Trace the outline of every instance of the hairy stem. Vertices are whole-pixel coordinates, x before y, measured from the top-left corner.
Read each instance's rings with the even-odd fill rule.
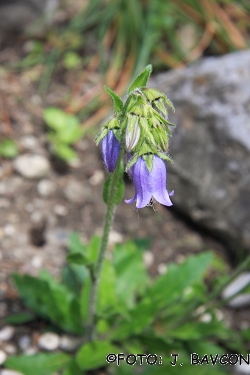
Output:
[[[87,329],[87,335],[88,341],[92,341],[94,337],[95,326],[94,321],[95,314],[96,310],[98,289],[99,287],[100,278],[103,264],[108,245],[109,234],[112,226],[115,209],[117,203],[116,202],[118,187],[119,173],[121,160],[123,151],[121,149],[117,163],[116,168],[114,172],[111,176],[111,181],[109,186],[107,206],[106,213],[104,221],[103,233],[100,248],[96,265],[92,277],[91,289],[90,294],[89,311]]]

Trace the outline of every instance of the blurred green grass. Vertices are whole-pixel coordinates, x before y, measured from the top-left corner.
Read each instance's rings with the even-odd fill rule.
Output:
[[[160,71],[184,66],[191,63],[202,56],[211,55],[220,55],[230,52],[249,48],[250,2],[245,0],[117,0],[89,0],[85,2],[79,2],[80,6],[73,16],[66,22],[52,26],[46,33],[42,45],[35,40],[34,48],[21,63],[22,68],[26,68],[38,63],[44,66],[38,89],[39,94],[44,97],[48,92],[51,79],[58,69],[77,71],[77,78],[70,88],[70,94],[60,105],[67,112],[79,115],[83,126],[87,131],[100,122],[110,112],[110,104],[103,90],[104,84],[110,87],[119,95],[123,95],[130,81],[150,62],[154,67],[154,71]],[[91,88],[86,92],[82,92],[84,84]],[[91,79],[96,73],[98,78],[96,83]]]

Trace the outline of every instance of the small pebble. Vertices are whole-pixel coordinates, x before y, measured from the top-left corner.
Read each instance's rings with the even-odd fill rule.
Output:
[[[4,349],[7,354],[12,355],[16,354],[17,353],[17,349],[14,345],[10,344],[6,344],[5,346],[4,344]]]
[[[0,350],[0,365],[2,365],[5,361],[7,358],[7,354],[2,350]]]
[[[29,355],[33,355],[37,353],[38,351],[35,347],[31,346],[33,347],[28,347],[28,348],[24,350],[24,354]]]
[[[47,179],[40,180],[37,186],[37,189],[39,194],[44,197],[48,197],[52,195],[55,192],[56,188],[56,184],[54,182]]]
[[[6,341],[10,340],[13,336],[15,332],[14,327],[10,326],[7,326],[3,327],[0,331],[0,341]]]
[[[58,204],[57,203],[54,207],[54,213],[59,216],[66,216],[68,213],[68,208],[66,206]]]
[[[162,263],[160,263],[157,268],[158,273],[161,274],[161,275],[166,273],[167,271],[167,265]]]
[[[90,199],[91,195],[92,195],[88,188],[82,183],[76,180],[70,180],[64,188],[63,192],[66,198],[71,202],[80,204],[85,202]]]
[[[112,244],[119,243],[123,242],[123,235],[120,233],[116,231],[112,230],[111,229],[109,236],[109,243]]]
[[[100,184],[104,179],[104,172],[100,170],[96,170],[93,175],[89,178],[89,183],[94,186]]]
[[[38,340],[38,346],[42,349],[49,351],[55,350],[59,347],[60,339],[59,335],[55,334],[57,333],[48,332],[41,335]]]
[[[31,340],[29,336],[27,335],[23,335],[25,336],[21,336],[18,341],[18,344],[21,349],[24,350],[28,348],[31,342]]]
[[[39,179],[44,177],[48,174],[50,170],[50,166],[49,162],[44,156],[40,155],[28,154],[24,154],[26,155],[22,155],[18,156],[14,162],[14,169],[24,177],[28,179]]]
[[[3,375],[23,375],[25,374],[12,370],[6,369],[2,369],[0,374]]]
[[[7,224],[6,226],[5,224],[4,231],[4,232],[7,237],[11,237],[15,234],[16,230],[14,226],[11,224]]]
[[[146,251],[143,253],[143,257],[144,263],[146,266],[146,267],[150,267],[153,264],[154,260],[154,254],[150,251]]]
[[[60,348],[65,351],[70,352],[71,352],[77,349],[80,344],[81,344],[82,340],[80,337],[76,337],[67,335],[63,335],[60,340]]]
[[[81,167],[81,163],[80,159],[76,158],[74,159],[72,159],[67,162],[68,163],[70,167],[77,169]]]
[[[37,139],[34,136],[29,135],[22,137],[20,140],[21,145],[25,148],[30,150],[34,150],[38,148],[39,146]]]
[[[199,319],[201,322],[207,323],[211,322],[212,318],[212,315],[208,313],[203,314]]]
[[[34,256],[31,261],[31,266],[38,269],[41,268],[41,267],[43,263],[43,258],[41,256],[37,255],[38,256]]]

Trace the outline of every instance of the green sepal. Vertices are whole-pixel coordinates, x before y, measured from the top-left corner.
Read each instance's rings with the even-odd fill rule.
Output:
[[[124,169],[123,162],[121,160],[119,171],[119,181],[117,185],[117,190],[116,195],[115,204],[118,205],[122,199],[124,191],[123,171]],[[105,182],[103,188],[103,201],[107,204],[108,204],[110,192],[110,187],[112,175],[110,174],[106,181]]]
[[[97,146],[99,144],[102,139],[106,136],[109,130],[108,128],[104,127],[102,127],[102,128],[99,133],[98,133],[94,139],[94,140]]]
[[[121,143],[121,130],[116,128],[115,129],[114,127],[113,132],[118,141]]]
[[[162,151],[166,152],[168,149],[168,136],[164,129],[163,129],[161,125],[157,125],[159,126],[153,128],[152,131],[153,136],[155,140],[156,147],[161,151]]]
[[[142,106],[147,104],[146,98],[140,93],[136,92],[137,93],[133,92],[134,93],[130,94],[126,101],[124,108],[124,112],[129,113],[133,113],[138,115],[142,115],[143,113],[141,109]]]
[[[145,95],[150,102],[151,103],[160,99],[162,99],[173,111],[174,113],[175,109],[174,106],[170,99],[162,92],[157,89],[153,88],[143,88],[142,90]]]
[[[151,75],[152,71],[152,65],[148,65],[135,79],[132,83],[129,88],[128,93],[130,93],[137,88],[145,87],[146,86],[150,75]]]
[[[146,154],[148,155],[143,155],[143,159],[144,159],[146,165],[149,172],[152,172],[153,167],[154,155],[152,154]]]
[[[173,126],[176,126],[174,125],[167,120],[156,110],[152,108],[154,115],[160,122],[161,123],[165,125],[170,124]],[[165,129],[170,136],[171,134],[171,133],[170,129],[166,126],[165,127]]]
[[[173,104],[169,98],[165,95],[164,96],[164,100],[167,105],[174,111],[172,112],[175,112],[175,108]]]
[[[114,113],[117,114],[118,114],[123,111],[123,103],[121,99],[118,95],[114,94],[116,93],[108,87],[106,86],[104,86],[104,88],[109,95],[113,103],[114,109]]]
[[[164,103],[164,99],[162,98],[158,98],[160,99],[155,100],[152,105],[153,105],[154,108],[164,115],[164,117],[166,120],[168,116],[168,112]]]
[[[140,121],[139,122],[142,128],[146,138],[148,139],[150,143],[154,144],[155,142],[154,143],[154,138],[150,130],[149,121],[144,117],[140,117]]]
[[[125,170],[126,172],[136,163],[140,156],[146,155],[149,154],[156,154],[157,152],[157,148],[152,145],[150,145],[145,142],[143,142],[140,146],[138,151],[134,152],[134,154],[126,166]]]
[[[169,156],[163,153],[164,152],[157,151],[156,154],[162,159],[167,161],[171,163],[174,163],[173,159]]]
[[[117,118],[113,118],[103,125],[100,131],[97,135],[94,140],[95,140],[96,145],[98,145],[102,139],[106,136],[109,130],[113,130],[116,137],[120,142],[120,138],[115,130],[120,128],[120,126],[119,122]]]
[[[127,171],[136,163],[140,156],[139,153],[134,153],[134,154],[129,161],[126,166],[125,171],[125,172],[129,172]]]

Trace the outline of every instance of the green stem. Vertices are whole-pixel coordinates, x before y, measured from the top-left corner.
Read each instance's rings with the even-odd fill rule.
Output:
[[[94,319],[96,310],[97,298],[98,291],[101,273],[104,260],[107,249],[108,243],[109,234],[112,226],[115,208],[116,204],[116,200],[118,187],[118,180],[120,176],[119,170],[123,152],[123,150],[121,149],[117,163],[116,168],[114,172],[111,176],[111,181],[109,187],[107,206],[101,243],[97,261],[94,272],[92,278],[92,284],[90,294],[89,311],[87,329],[87,335],[88,341],[92,341],[94,336]]]

